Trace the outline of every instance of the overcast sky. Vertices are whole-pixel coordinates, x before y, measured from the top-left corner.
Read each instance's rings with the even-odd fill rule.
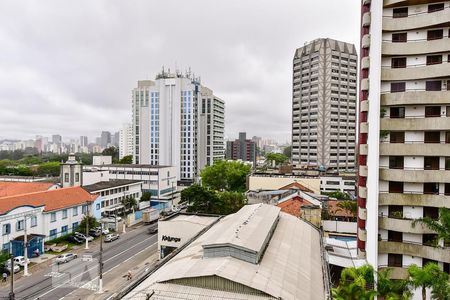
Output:
[[[123,123],[131,121],[131,91],[137,80],[153,79],[162,66],[184,70],[190,66],[192,71],[202,77],[202,83],[213,90],[215,94],[226,102],[226,136],[234,139],[239,131],[246,131],[251,136],[255,135],[282,140],[290,140],[292,88],[292,60],[295,49],[316,38],[327,37],[359,44],[360,0],[220,0],[100,1],[96,0],[76,1],[24,1],[6,0],[0,3],[0,138],[31,138],[38,134],[42,135],[61,134],[63,138],[87,135],[91,138],[98,136],[101,130],[117,131]]]

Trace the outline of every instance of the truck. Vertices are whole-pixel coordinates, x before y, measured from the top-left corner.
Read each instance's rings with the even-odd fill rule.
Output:
[[[143,211],[143,216],[142,214],[143,221],[145,224],[149,224],[154,222],[158,220],[160,215],[159,210],[152,208],[151,208]]]

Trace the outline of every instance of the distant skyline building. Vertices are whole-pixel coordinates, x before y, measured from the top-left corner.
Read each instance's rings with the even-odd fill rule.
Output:
[[[86,136],[80,136],[80,146],[83,147],[87,147],[88,145],[88,137]]]
[[[119,159],[123,158],[124,156],[133,155],[133,129],[131,124],[124,124],[122,128],[119,132]]]
[[[100,146],[104,148],[108,147],[109,144],[111,144],[111,133],[108,131],[102,131],[101,133],[100,142]]]
[[[226,154],[226,159],[237,160],[247,161],[253,163],[253,166],[256,166],[256,143],[251,140],[246,138],[246,132],[239,132],[239,139],[232,141],[227,141]]]
[[[305,166],[310,166],[332,170],[347,171],[355,170],[356,112],[357,74],[357,54],[355,45],[327,38],[322,38],[315,40],[296,50],[293,60],[293,90],[292,125],[292,160],[294,165],[298,167]]]
[[[58,134],[54,134],[56,135],[52,135],[52,143],[60,145],[62,142],[62,136]]]
[[[150,80],[138,81],[138,85],[132,92],[134,151],[134,163],[139,164],[165,165],[176,166],[178,171],[177,177],[183,180],[193,181],[203,167],[224,158],[224,107],[225,103],[214,95],[211,90],[201,85],[200,80],[189,75],[174,74],[162,71],[154,81]]]

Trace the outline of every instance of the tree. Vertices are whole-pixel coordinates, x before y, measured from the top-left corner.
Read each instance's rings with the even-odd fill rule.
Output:
[[[338,287],[332,289],[333,298],[340,300],[356,300],[367,299],[369,300],[374,299],[377,293],[373,290],[374,284],[374,272],[373,268],[369,265],[365,265],[358,268],[353,267],[351,268],[346,268],[342,271],[340,281]]]
[[[119,151],[117,147],[112,146],[107,148],[106,148],[102,151],[102,155],[111,156],[112,156],[112,160],[115,164],[119,159]]]
[[[212,190],[219,191],[229,191],[244,192],[246,189],[246,179],[251,170],[250,166],[241,162],[235,161],[227,161],[221,160],[215,162],[212,166],[208,166],[203,169],[200,174],[202,181],[202,185]]]
[[[86,228],[86,222],[88,222],[88,227],[89,229],[94,228],[99,226],[99,224],[95,217],[91,216],[84,216],[79,225],[77,229],[77,230],[81,232],[85,232]]]
[[[125,198],[121,200],[122,205],[124,206],[127,211],[137,208],[138,204],[137,200],[134,197],[130,196],[126,196]]]
[[[443,240],[445,244],[450,244],[450,209],[443,207],[439,208],[439,209],[439,219],[437,220],[433,219],[429,217],[420,218],[413,221],[412,225],[415,226],[418,222],[424,225],[437,234],[437,240]]]
[[[143,192],[141,197],[140,200],[141,201],[150,201],[151,199],[151,193],[149,192]]]
[[[339,200],[351,200],[350,196],[346,193],[340,191],[336,191],[334,192],[322,192],[323,195],[326,195],[332,198],[335,198]]]
[[[276,166],[284,163],[285,162],[289,160],[288,156],[285,155],[280,153],[268,153],[266,156],[266,161],[270,161],[268,162],[274,161]]]
[[[284,148],[283,153],[284,155],[290,159],[291,158],[292,146],[286,146],[288,147]]]
[[[128,156],[125,156],[121,159],[120,159],[118,163],[121,164],[132,164],[133,158],[133,156],[131,155],[126,155]]]
[[[212,214],[218,213],[221,209],[220,208],[220,203],[217,193],[203,186],[196,184],[194,184],[189,187],[181,191],[181,198],[180,203],[188,203],[188,212],[213,213]]]
[[[345,210],[346,212],[350,214],[354,217],[356,217],[357,211],[357,202],[352,200],[344,200],[338,202],[337,205],[341,210]]]
[[[38,176],[59,176],[60,174],[60,163],[58,162],[45,162],[47,163],[42,163],[37,167],[36,174]]]
[[[219,200],[220,205],[217,207],[221,210],[216,213],[220,214],[224,214],[225,215],[237,212],[240,209],[247,203],[245,196],[241,193],[237,192],[230,192],[226,191],[218,194]]]
[[[410,284],[409,280],[390,280],[390,274],[392,269],[388,268],[383,270],[382,270],[377,273],[377,291],[378,299],[393,300],[406,300],[411,298],[412,294],[410,288]]]
[[[444,272],[440,270],[439,266],[435,263],[427,263],[423,268],[418,267],[418,266],[413,264],[408,267],[408,272],[411,280],[411,284],[416,288],[422,288],[422,299],[426,300],[426,288],[431,288],[436,289],[433,296],[433,299],[448,299],[439,294],[449,290],[448,275]]]

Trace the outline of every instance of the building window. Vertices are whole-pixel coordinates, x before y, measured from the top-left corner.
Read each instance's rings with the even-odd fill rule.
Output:
[[[424,170],[439,170],[439,164],[440,158],[438,157],[433,157],[428,156],[424,157]]]
[[[74,207],[73,210],[73,216],[77,216],[78,214],[78,207]]]
[[[390,107],[390,118],[405,118],[405,107]]]
[[[56,212],[52,212],[51,215],[51,222],[55,222],[56,220]]]
[[[56,229],[52,229],[51,231],[50,229],[49,235],[49,239],[51,240],[56,238],[57,236],[57,231]]]
[[[390,132],[390,143],[404,143],[405,137],[405,132]]]
[[[74,233],[77,229],[79,224],[78,222],[74,222],[72,225],[72,230]]]
[[[427,65],[442,64],[442,55],[428,55],[426,58],[426,63]]]
[[[439,193],[439,184],[437,183],[424,183],[423,186],[423,194],[431,194],[438,195]]]
[[[392,42],[395,43],[403,42],[407,42],[407,33],[405,32],[403,33],[393,33],[392,36]]]
[[[389,193],[403,193],[403,191],[404,183],[402,182],[389,181]]]
[[[76,172],[75,177],[75,182],[79,182],[79,178],[80,180],[79,176],[80,177],[78,172],[77,174]]]
[[[65,182],[69,182],[69,173],[64,173],[64,180]]]
[[[96,210],[100,210],[100,203],[97,203],[96,206]]]
[[[82,208],[82,214],[86,214],[87,212],[87,208],[88,206],[87,205],[83,205]]]
[[[404,167],[404,157],[402,156],[390,156],[389,159],[389,168],[392,169],[403,169]]]
[[[403,256],[400,254],[395,254],[389,253],[388,256],[388,266],[391,267],[402,267],[403,265],[403,259],[402,261]]]
[[[24,230],[25,223],[24,220],[19,220],[18,222],[17,220],[16,227],[16,231],[19,231]]]
[[[408,17],[408,7],[402,7],[400,8],[394,8],[393,11],[393,18],[399,18]]]
[[[432,4],[428,5],[428,13],[431,13],[439,11],[444,10],[444,3],[440,3],[436,4]]]
[[[438,131],[428,131],[424,132],[424,143],[440,143],[440,132]]]
[[[439,29],[437,30],[428,30],[427,33],[427,38],[428,42],[430,40],[442,39],[443,37],[443,29]]]
[[[62,219],[66,219],[68,214],[67,209],[64,209],[62,212]]]
[[[426,81],[426,91],[441,91],[442,87],[442,81],[440,80],[435,80],[433,81]]]
[[[406,87],[406,83],[404,82],[392,82],[391,85],[391,93],[400,92],[405,92]]]
[[[11,233],[11,226],[8,222],[7,224],[3,224],[2,229],[2,235],[6,235]]]
[[[440,117],[441,109],[441,107],[439,106],[426,106],[425,109],[425,116],[426,118],[431,117]]]
[[[37,225],[37,216],[32,216],[30,222],[31,220],[31,227],[36,227]]]
[[[406,66],[407,62],[406,57],[396,57],[391,59],[391,68],[406,68]]]
[[[64,225],[66,226],[62,226],[61,229],[61,235],[66,235],[68,232],[68,225]]]

